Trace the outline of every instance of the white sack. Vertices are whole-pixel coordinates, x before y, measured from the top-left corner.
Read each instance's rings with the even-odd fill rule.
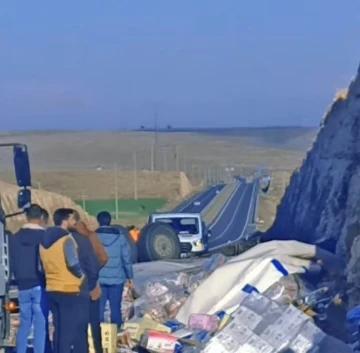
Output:
[[[187,324],[190,314],[195,313],[212,314],[221,310],[232,312],[240,303],[245,291],[257,290],[258,292],[262,293],[283,276],[296,273],[304,273],[306,269],[310,267],[311,263],[310,259],[315,258],[316,246],[294,241],[272,241],[265,243],[259,244],[240,255],[231,259],[224,265],[213,272],[197,289],[182,307],[177,315],[176,319],[185,324]]]

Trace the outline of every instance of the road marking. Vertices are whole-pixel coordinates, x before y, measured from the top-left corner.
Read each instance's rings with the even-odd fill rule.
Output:
[[[241,239],[244,234],[245,230],[247,229],[250,213],[251,207],[253,200],[254,193],[256,184],[256,181],[253,185],[252,196],[250,200],[250,207],[248,208],[248,212],[246,222],[244,225],[243,230],[241,234],[238,238],[233,241],[228,241],[227,243],[215,246],[216,247],[212,247],[208,250],[212,251],[218,249],[236,242]]]
[[[229,198],[225,204],[224,204],[222,209],[220,213],[216,216],[214,221],[213,221],[209,227],[209,229],[212,229],[219,221],[226,210],[226,209],[232,200],[235,196],[237,192],[241,185],[239,182],[238,184],[234,190],[232,195]]]
[[[254,192],[256,188],[256,181],[253,185],[253,188],[251,197],[250,202],[250,206],[248,210],[247,218],[242,232],[239,238],[235,239],[234,242],[238,241],[239,240],[243,237],[244,233],[248,226],[249,219],[250,213],[252,206],[254,196]]]
[[[204,191],[199,195],[198,196],[194,195],[184,206],[177,210],[176,209],[176,213],[178,212],[180,213],[185,209],[202,197],[212,189],[213,188],[212,186],[210,187]]]
[[[248,184],[246,184],[243,192],[236,207],[234,211],[231,219],[227,226],[220,234],[220,235],[215,238],[212,239],[217,240],[223,237],[223,236],[227,231],[233,223],[237,215],[237,213],[241,205],[247,190]]]

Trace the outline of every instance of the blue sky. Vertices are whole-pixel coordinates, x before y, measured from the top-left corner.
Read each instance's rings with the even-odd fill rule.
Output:
[[[141,125],[152,125],[154,114],[158,112],[159,125],[171,124],[178,127],[193,126],[209,127],[281,125],[317,125],[337,89],[347,85],[356,72],[360,59],[360,0],[346,1],[343,5],[337,0],[296,1],[282,0],[195,0],[161,0],[51,1],[47,0],[21,1],[5,1],[1,3],[0,20],[0,113],[1,129],[71,128],[90,129],[131,128]]]

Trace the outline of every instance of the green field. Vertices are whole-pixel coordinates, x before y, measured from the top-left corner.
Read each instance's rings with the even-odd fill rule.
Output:
[[[131,199],[119,199],[117,203],[118,205],[118,219],[141,216],[145,216],[161,208],[166,204],[167,200],[162,198],[146,198],[137,200]],[[116,218],[116,203],[115,199],[102,199],[98,200],[75,200],[76,203],[84,208],[90,215],[96,216],[98,212],[103,211],[107,211],[111,213],[114,218]]]

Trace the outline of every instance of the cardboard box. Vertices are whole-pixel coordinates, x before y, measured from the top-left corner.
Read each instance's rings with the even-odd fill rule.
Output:
[[[145,348],[152,352],[163,353],[175,353],[181,349],[181,344],[178,342],[176,337],[171,334],[167,333],[149,330],[143,335],[141,342],[141,347]]]
[[[107,323],[101,323],[102,343],[104,353],[116,353],[117,351],[117,327],[115,324]],[[93,341],[91,329],[89,324],[88,329],[88,334],[89,352],[92,353],[95,351]]]
[[[171,328],[156,322],[149,318],[145,317],[141,318],[136,318],[125,322],[123,326],[123,329],[129,332],[131,339],[136,341],[139,342],[142,334],[147,330],[152,330],[167,333],[171,333]]]

